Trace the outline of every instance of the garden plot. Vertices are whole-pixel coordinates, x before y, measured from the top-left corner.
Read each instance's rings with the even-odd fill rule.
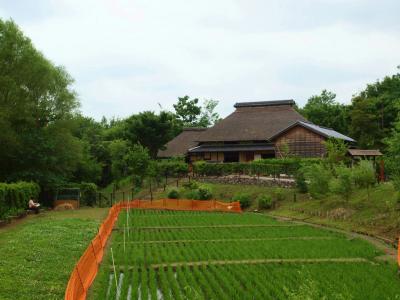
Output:
[[[374,258],[382,254],[370,244],[360,239],[348,239],[345,235],[295,223],[278,221],[260,214],[231,214],[227,213],[130,210],[121,213],[115,227],[110,245],[112,249],[105,258],[93,287],[91,295],[94,299],[277,299],[304,298],[319,299],[324,295],[330,299],[395,299],[400,296],[400,280],[396,275],[395,265],[378,262]]]

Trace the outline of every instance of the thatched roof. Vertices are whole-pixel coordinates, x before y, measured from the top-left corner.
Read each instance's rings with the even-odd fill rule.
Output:
[[[208,128],[184,128],[180,134],[170,141],[165,145],[166,149],[158,151],[158,157],[163,158],[173,157],[180,156],[185,156],[188,149],[197,146],[198,143],[196,141],[199,135],[204,132]]]
[[[304,117],[302,116],[293,108],[294,100],[276,100],[278,101],[244,102],[235,104],[236,110],[231,114],[211,128],[201,134],[198,138],[198,142],[227,141],[263,141],[268,140],[273,136],[298,121],[306,121]]]

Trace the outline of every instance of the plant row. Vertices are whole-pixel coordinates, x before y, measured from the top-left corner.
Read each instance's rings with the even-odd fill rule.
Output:
[[[40,189],[38,185],[34,183],[30,182],[21,182],[23,181],[15,183],[0,183],[0,219],[3,219],[9,216],[13,215],[17,215],[28,208],[28,203],[31,197],[37,197],[39,193]]]

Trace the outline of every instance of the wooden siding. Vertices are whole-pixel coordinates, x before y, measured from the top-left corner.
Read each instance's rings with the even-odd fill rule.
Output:
[[[324,144],[325,138],[305,128],[300,126],[296,126],[281,136],[277,138],[275,143],[276,157],[283,157],[285,154],[285,148],[288,149],[290,155],[293,155],[301,157],[321,157],[325,155],[326,149]]]

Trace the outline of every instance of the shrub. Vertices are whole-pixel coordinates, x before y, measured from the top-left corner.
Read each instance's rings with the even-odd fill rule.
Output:
[[[284,192],[282,188],[276,188],[274,191],[274,193],[276,201],[283,201],[285,199]]]
[[[194,199],[196,200],[200,198],[199,194],[198,189],[193,189],[195,190],[190,190],[186,191],[184,196],[186,197],[184,198],[190,199]]]
[[[199,188],[199,185],[197,181],[191,180],[192,181],[183,183],[183,187],[186,189],[190,190],[194,190]]]
[[[308,189],[306,181],[305,176],[301,169],[299,169],[298,172],[295,173],[295,182],[297,190],[301,193],[305,193],[309,190]]]
[[[81,196],[80,201],[85,205],[92,206],[94,205],[96,201],[97,191],[97,185],[93,183],[86,183],[84,182],[80,184],[80,188]]]
[[[336,174],[336,178],[332,179],[329,185],[331,192],[341,195],[347,202],[353,190],[353,174],[351,169],[343,165],[340,166],[336,167],[334,170]]]
[[[168,195],[167,195],[169,199],[177,199],[179,198],[179,194],[178,190],[174,189],[171,189],[168,193]]]
[[[304,172],[306,180],[308,180],[308,188],[310,195],[314,198],[319,198],[329,193],[329,183],[332,177],[331,171],[325,167],[321,164],[315,164],[305,167],[304,168]]]
[[[38,185],[34,183],[30,182],[19,182],[15,183],[0,183],[0,219],[4,218],[11,214],[19,212],[25,210],[28,206],[28,202],[31,197],[36,198],[39,194],[40,189]]]
[[[258,209],[268,209],[272,208],[273,204],[273,201],[271,196],[267,195],[259,195],[256,200],[258,204]]]
[[[397,193],[397,202],[400,203],[400,175],[394,175],[392,181],[392,183]]]
[[[199,199],[197,200],[208,200],[212,198],[212,194],[210,190],[208,188],[204,187],[200,187],[197,191],[198,191],[198,197]]]
[[[249,194],[245,193],[237,193],[239,194],[235,194],[232,199],[234,201],[239,201],[242,209],[248,208],[251,204],[251,196]]]
[[[371,186],[372,186],[376,183],[375,170],[372,163],[368,161],[364,160],[363,160],[353,169],[354,181],[357,186],[363,188],[367,188],[368,198],[369,201],[370,195],[369,190]]]

